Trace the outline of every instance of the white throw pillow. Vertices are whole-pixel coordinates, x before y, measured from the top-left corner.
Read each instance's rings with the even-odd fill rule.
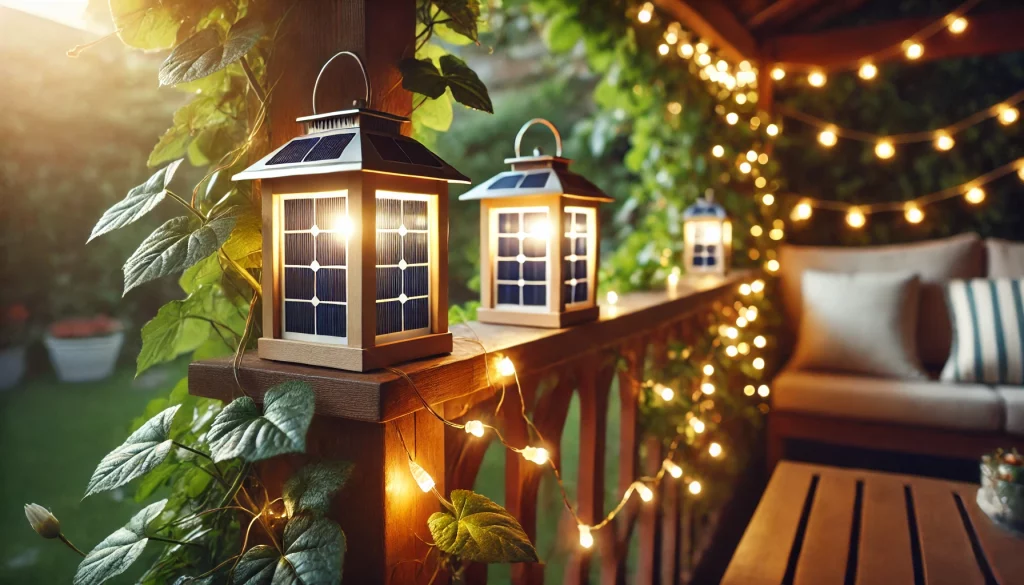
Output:
[[[878,273],[840,273],[805,271],[802,277],[801,291],[803,303],[797,342],[791,366],[797,370],[841,371],[888,378],[919,379],[927,378],[918,357],[916,334],[920,285],[919,277],[915,274],[894,272]]]

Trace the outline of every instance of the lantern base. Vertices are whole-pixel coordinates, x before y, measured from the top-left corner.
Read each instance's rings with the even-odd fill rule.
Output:
[[[578,324],[597,320],[600,315],[600,308],[595,306],[587,308],[557,313],[545,313],[479,308],[477,314],[478,321],[485,323],[543,328],[564,328]]]
[[[445,332],[392,342],[369,348],[358,348],[301,341],[266,338],[260,338],[258,345],[258,356],[263,359],[325,367],[349,371],[362,372],[378,369],[421,358],[452,353],[453,347],[453,335],[449,332]]]

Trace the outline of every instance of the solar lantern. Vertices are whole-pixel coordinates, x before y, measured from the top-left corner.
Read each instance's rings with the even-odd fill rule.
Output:
[[[596,295],[600,224],[597,206],[612,200],[590,181],[569,170],[570,160],[562,157],[561,137],[554,125],[545,119],[532,119],[521,128],[515,140],[515,157],[504,160],[512,169],[499,174],[461,196],[460,201],[479,200],[481,207],[481,305],[478,311],[479,322],[558,328],[597,319],[599,315]],[[546,155],[536,148],[531,156],[521,156],[521,144],[526,131],[535,124],[546,126],[555,135],[556,156]]]
[[[400,134],[408,119],[367,108],[372,94],[361,60],[353,52],[336,53],[322,68],[314,85],[312,115],[296,119],[306,131],[232,178],[236,180],[262,180],[263,238],[263,337],[259,340],[258,353],[261,358],[361,372],[427,356],[450,353],[454,345],[447,321],[448,221],[448,182],[469,183],[467,178],[415,140]],[[321,114],[316,112],[316,91],[327,65],[341,55],[353,56],[362,68],[367,89],[365,101],[357,101],[352,109]]]
[[[714,201],[713,192],[709,189],[705,196],[700,198],[683,212],[684,228],[684,261],[687,272],[697,274],[725,274],[729,267],[732,249],[732,227],[731,222],[724,208]]]

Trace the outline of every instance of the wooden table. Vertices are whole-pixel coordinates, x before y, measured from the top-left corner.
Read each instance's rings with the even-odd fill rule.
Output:
[[[1024,541],[995,526],[974,503],[978,485],[896,474],[830,467],[783,461],[777,467],[723,579],[722,585],[839,584],[884,585],[1007,585],[1024,584]]]

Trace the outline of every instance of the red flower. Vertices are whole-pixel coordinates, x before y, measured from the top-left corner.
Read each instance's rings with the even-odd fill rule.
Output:
[[[29,316],[29,310],[22,304],[15,304],[8,307],[6,316],[6,320],[12,323],[22,323],[28,320]]]

